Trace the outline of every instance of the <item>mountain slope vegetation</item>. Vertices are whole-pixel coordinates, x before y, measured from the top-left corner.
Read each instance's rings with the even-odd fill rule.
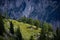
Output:
[[[24,17],[18,20],[9,19],[4,17],[0,15],[0,40],[56,40],[60,39],[59,36],[60,38],[60,33],[59,35],[60,31],[58,27],[55,32],[54,30],[53,32],[52,25],[50,23],[42,22],[41,22],[38,20],[32,20],[34,19]]]
[[[26,23],[15,21],[17,20],[7,19],[4,18],[3,20],[4,24],[3,22],[5,31],[3,34],[3,35],[7,33],[8,34],[11,36],[12,34],[10,32],[11,23],[10,25],[11,21],[13,25],[12,28],[13,26],[12,32],[14,28],[14,33],[13,35],[16,36],[14,34],[16,34],[18,27],[20,31],[23,39],[25,40],[29,40],[32,35],[35,40],[37,38],[37,34],[38,36],[40,31],[41,31],[41,28],[36,29],[36,26],[31,25]]]

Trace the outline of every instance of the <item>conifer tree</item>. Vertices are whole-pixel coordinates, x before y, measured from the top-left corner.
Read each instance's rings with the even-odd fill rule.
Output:
[[[22,40],[22,35],[20,31],[20,27],[17,28],[16,36],[17,36],[16,40]]]
[[[13,34],[14,34],[14,30],[13,25],[11,20],[10,25],[10,33]]]
[[[3,35],[4,31],[5,33],[4,24],[3,19],[1,13],[0,14],[0,35]]]

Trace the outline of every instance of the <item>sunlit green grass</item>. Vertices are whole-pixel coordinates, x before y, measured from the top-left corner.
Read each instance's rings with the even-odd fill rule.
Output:
[[[34,38],[35,38],[37,34],[41,31],[41,28],[35,29],[36,26],[35,26],[21,22],[19,22],[15,20],[7,19],[9,20],[5,19],[3,20],[4,22],[5,31],[6,29],[9,33],[10,24],[10,21],[12,21],[14,29],[14,32],[16,32],[18,27],[20,28],[20,33],[21,31],[22,36],[24,39],[25,40],[29,40],[32,35]],[[29,28],[30,27],[32,28]]]

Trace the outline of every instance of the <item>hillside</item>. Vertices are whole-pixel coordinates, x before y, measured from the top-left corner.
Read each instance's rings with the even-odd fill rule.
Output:
[[[12,22],[14,30],[14,34],[15,32],[16,34],[17,28],[20,28],[20,31],[24,40],[29,40],[32,35],[35,40],[37,38],[37,34],[38,36],[41,30],[41,28],[36,29],[36,26],[35,26],[21,22],[15,21],[17,20],[5,19],[4,17],[3,21],[4,23],[5,31],[9,33],[10,26],[10,22]]]
[[[60,0],[0,0],[0,40],[60,40]]]

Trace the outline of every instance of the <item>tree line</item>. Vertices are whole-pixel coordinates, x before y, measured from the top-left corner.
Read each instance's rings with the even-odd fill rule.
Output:
[[[42,29],[40,35],[40,37],[36,40],[60,40],[60,35],[59,32],[60,34],[60,29],[57,27],[54,31],[53,28],[52,24],[45,22],[41,22],[38,20],[34,20],[31,18],[26,18],[25,16],[23,17],[17,21],[26,23],[36,26],[37,28],[41,28]],[[33,36],[32,35],[30,40],[33,40]]]
[[[20,19],[18,20],[20,22],[28,23],[28,24],[35,25],[38,28],[40,27],[42,29],[40,35],[39,35],[40,37],[37,40],[60,40],[60,28],[58,26],[54,32],[51,24],[44,22],[41,24],[41,22],[39,20],[34,20],[32,18],[26,18],[26,17],[23,17]],[[0,14],[0,36],[4,36],[4,33],[6,33],[5,35],[7,35],[7,38],[9,37],[9,39],[8,40],[10,39],[10,40],[25,40],[22,38],[22,35],[19,28],[18,27],[16,33],[14,33],[14,28],[13,27],[15,26],[13,25],[12,21],[10,21],[10,28],[9,31],[11,31],[9,33],[11,33],[9,34],[10,36],[8,36],[8,33],[7,34],[4,27],[4,22],[3,22],[3,19],[4,17]],[[33,39],[33,36],[31,36],[30,40],[35,40]],[[10,35],[10,34],[12,34]],[[11,36],[11,35],[13,35]],[[16,35],[14,36],[14,35]]]
[[[22,17],[19,19],[17,20],[20,22],[22,22],[30,24],[35,26],[40,27],[40,21],[36,19],[28,18],[27,19],[24,15],[24,17]]]

